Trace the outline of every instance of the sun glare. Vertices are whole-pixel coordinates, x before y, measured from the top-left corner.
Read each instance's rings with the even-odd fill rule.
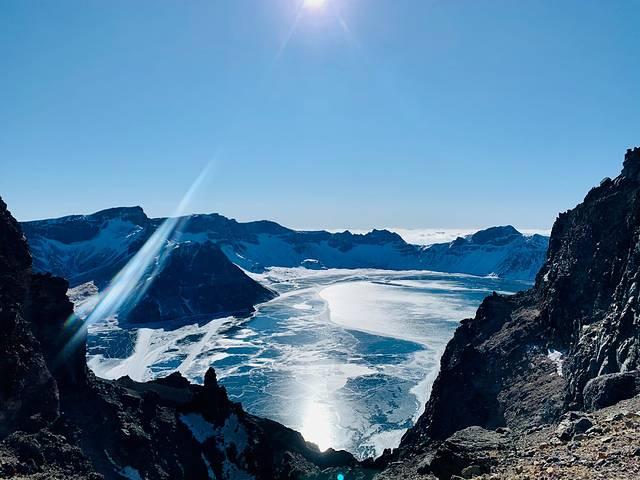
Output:
[[[323,7],[327,2],[327,0],[304,0],[304,4],[305,8],[310,9],[319,9]]]
[[[304,422],[300,431],[305,440],[315,443],[322,452],[331,447],[334,440],[332,433],[332,415],[327,405],[323,402],[312,401],[307,406],[304,413]]]

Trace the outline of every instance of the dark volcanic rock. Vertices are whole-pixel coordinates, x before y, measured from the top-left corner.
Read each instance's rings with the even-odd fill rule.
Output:
[[[559,392],[564,384],[562,377],[555,374],[555,367],[546,357],[546,342],[537,324],[537,311],[528,307],[531,293],[522,293],[510,297],[494,294],[483,301],[474,319],[464,320],[447,346],[441,361],[441,371],[436,381],[424,414],[420,418],[415,427],[409,430],[403,439],[403,444],[419,444],[429,438],[444,439],[456,431],[472,425],[478,425],[492,430],[501,426],[537,421],[542,423],[550,421],[561,411],[564,396]]]
[[[26,304],[26,313],[31,322],[33,331],[38,339],[47,364],[59,385],[64,384],[82,384],[86,382],[87,370],[85,359],[86,355],[86,326],[74,315],[73,306],[66,294],[68,287],[66,280],[46,274],[32,274],[28,300]]]
[[[431,470],[440,480],[448,480],[454,475],[463,475],[463,470],[473,470],[478,475],[489,472],[492,466],[496,464],[496,452],[507,450],[509,443],[509,436],[477,427],[470,427],[457,432],[439,446],[430,465]]]
[[[568,441],[576,435],[584,433],[593,426],[592,420],[582,412],[571,411],[566,413],[562,418],[556,430],[556,434],[561,441]]]
[[[219,248],[211,242],[201,244],[191,243],[179,244],[171,250],[164,266],[156,276],[141,302],[136,305],[127,316],[128,321],[135,323],[156,322],[196,316],[204,316],[208,319],[222,315],[246,315],[254,311],[254,305],[273,299],[277,295],[250,278],[238,267],[229,261]]]
[[[497,295],[485,299],[474,319],[463,321],[443,355],[440,371],[424,414],[402,440],[402,451],[419,449],[433,439],[443,439],[466,426],[477,425],[492,429],[503,424],[521,431],[532,425],[555,422],[565,411],[584,407],[595,408],[632,394],[631,372],[640,369],[640,148],[626,152],[622,174],[614,180],[607,179],[589,192],[582,204],[559,216],[553,228],[546,262],[538,275],[534,289],[509,297]],[[608,377],[604,374],[626,374]]]
[[[607,374],[599,376],[590,380],[586,385],[583,391],[584,407],[589,410],[595,410],[607,407],[615,404],[622,400],[628,399],[640,394],[640,370],[631,372]]]
[[[23,306],[29,293],[31,281],[31,259],[18,225],[7,210],[5,203],[0,198],[0,391],[0,439],[15,429],[32,429],[56,418],[58,413],[58,391],[56,383],[46,366],[39,344],[26,320]]]

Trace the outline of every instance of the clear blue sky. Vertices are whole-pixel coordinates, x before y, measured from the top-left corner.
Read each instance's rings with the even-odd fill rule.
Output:
[[[217,212],[243,220],[269,218],[293,227],[470,227],[510,223],[526,227],[549,227],[558,211],[572,207],[602,177],[618,174],[626,147],[640,144],[640,1],[331,0],[323,9],[303,8],[292,32],[299,0],[2,0],[0,10],[0,193],[20,220],[89,212],[118,205],[141,205],[152,216],[169,215],[203,167],[215,157],[212,176],[189,209],[196,212]]]

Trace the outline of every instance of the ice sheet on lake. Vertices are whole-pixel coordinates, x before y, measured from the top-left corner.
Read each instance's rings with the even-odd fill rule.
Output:
[[[192,381],[202,382],[206,369],[212,366],[231,397],[251,413],[273,419],[302,432],[306,439],[326,448],[346,449],[361,457],[380,454],[384,448],[397,446],[401,435],[422,412],[438,368],[441,352],[461,319],[472,315],[483,298],[494,290],[515,291],[523,286],[495,279],[424,272],[394,272],[368,269],[315,271],[298,268],[274,268],[253,277],[279,292],[279,297],[259,307],[250,319],[225,318],[198,324],[135,328],[118,325],[117,318],[91,327],[88,345],[88,363],[97,375],[110,378],[128,375],[137,380],[145,380],[179,371]]]

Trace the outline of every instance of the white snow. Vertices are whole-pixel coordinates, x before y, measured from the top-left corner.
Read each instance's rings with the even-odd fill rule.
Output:
[[[428,331],[421,332],[417,329],[408,329],[405,323],[392,321],[396,312],[425,311],[437,312],[439,317],[456,323],[464,318],[473,317],[476,308],[453,296],[426,295],[420,291],[407,289],[393,283],[383,284],[365,281],[355,281],[336,284],[323,289],[318,294],[327,302],[330,320],[349,329],[416,342],[429,346],[432,341]]]
[[[152,380],[159,372],[152,373],[151,369],[153,365],[173,358],[175,351],[179,350],[185,354],[184,360],[173,371],[177,370],[188,376],[190,370],[206,369],[211,363],[228,355],[221,351],[217,355],[202,359],[197,358],[207,349],[209,343],[222,326],[236,321],[232,316],[220,319],[215,319],[201,326],[197,324],[184,326],[173,330],[166,331],[162,329],[141,328],[137,330],[137,336],[133,352],[130,356],[124,359],[120,358],[107,358],[100,354],[88,357],[88,365],[95,374],[102,378],[113,379],[128,376],[134,380],[141,381]],[[201,340],[181,348],[177,346],[183,339],[193,335],[202,335]],[[91,331],[99,331],[103,328],[110,330],[118,327],[101,323],[91,327]]]
[[[211,480],[216,480],[216,477],[214,473],[211,465],[203,453],[201,453],[201,457],[205,465],[207,470],[208,478]]]
[[[307,303],[296,303],[298,304],[294,304],[293,307],[294,308],[298,310],[304,310],[308,311],[313,309],[312,305],[311,305]]]
[[[214,437],[216,431],[213,425],[205,420],[200,414],[192,413],[180,415],[180,419],[189,429],[194,437],[199,443],[203,443],[207,440]]]
[[[549,349],[547,356],[551,361],[555,363],[556,367],[556,373],[560,376],[564,376],[562,371],[564,360],[564,354],[557,350],[553,349]]]
[[[245,269],[250,270],[254,269],[257,264],[264,266],[274,266],[294,268],[314,260],[313,264],[330,266],[334,268],[356,268],[369,267],[395,269],[408,269],[415,268],[418,262],[416,256],[407,255],[394,244],[358,244],[347,250],[342,250],[330,244],[326,241],[311,242],[299,244],[290,242],[287,237],[268,234],[258,234],[256,243],[242,242],[242,255],[238,254],[237,250],[227,246],[223,246],[224,253],[235,263]]]
[[[118,474],[130,480],[143,480],[138,470],[131,466],[120,467],[113,459],[107,450],[104,450],[105,455],[109,461],[113,466]]]
[[[226,420],[223,426],[218,430],[217,435],[219,441],[223,446],[225,450],[230,446],[235,445],[237,454],[242,454],[247,447],[248,443],[248,435],[244,426],[240,423],[236,414],[231,414]]]
[[[244,426],[240,422],[237,414],[231,414],[226,420],[222,427],[216,428],[199,414],[193,413],[180,415],[180,419],[190,430],[195,439],[201,444],[214,437],[218,450],[226,455],[229,447],[233,446],[238,458],[242,458],[247,447],[249,438]],[[226,480],[251,480],[253,477],[233,462],[227,456],[223,462],[223,475]],[[216,479],[210,464],[202,454],[202,458],[207,468],[209,479]]]
[[[55,265],[58,269],[46,265],[41,269],[57,271],[61,270],[68,279],[80,274],[90,274],[91,269],[107,264],[128,255],[128,249],[131,243],[135,242],[143,231],[142,227],[121,219],[115,218],[107,222],[99,231],[95,237],[83,241],[67,244],[51,239],[42,239],[30,244],[35,257],[42,259],[55,259]]]

